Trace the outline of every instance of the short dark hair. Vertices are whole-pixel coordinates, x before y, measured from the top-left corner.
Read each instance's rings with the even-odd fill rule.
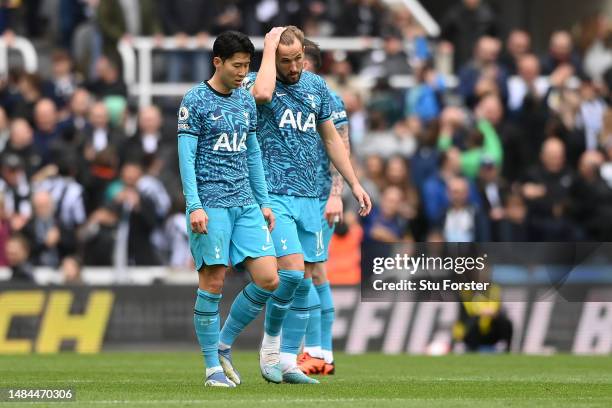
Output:
[[[322,65],[322,58],[320,49],[318,44],[308,39],[304,39],[304,54],[307,59],[312,62],[314,66],[316,71],[320,70]]]
[[[218,57],[223,61],[231,57],[236,53],[244,52],[252,56],[254,53],[254,46],[248,36],[238,31],[226,31],[218,35],[213,45],[213,56]]]

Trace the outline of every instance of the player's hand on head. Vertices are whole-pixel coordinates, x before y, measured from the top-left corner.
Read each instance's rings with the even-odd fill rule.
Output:
[[[273,213],[271,209],[266,207],[262,207],[261,210],[265,220],[267,221],[269,231],[272,232],[274,228],[275,224],[275,218]]]
[[[352,189],[352,193],[360,205],[359,214],[361,216],[366,216],[370,213],[372,206],[370,197],[360,184],[356,184]]]
[[[275,49],[277,48],[280,41],[281,34],[285,31],[285,27],[274,27],[265,35],[264,42],[264,47],[269,46]]]
[[[190,222],[191,228],[193,233],[207,234],[207,227],[208,217],[206,213],[203,209],[197,209],[190,214]]]
[[[343,215],[343,204],[342,200],[340,196],[330,196],[327,202],[325,209],[324,216],[328,223],[330,227],[335,223],[342,221]]]

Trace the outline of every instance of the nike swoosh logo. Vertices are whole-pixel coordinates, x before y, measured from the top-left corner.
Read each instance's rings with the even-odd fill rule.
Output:
[[[262,246],[262,250],[265,251],[266,251],[272,248],[274,246],[272,245],[268,246]]]
[[[211,115],[211,119],[214,121],[216,121],[222,117],[222,115],[221,115],[217,117],[216,117],[213,115]]]
[[[285,93],[279,93],[277,91],[276,95],[279,97],[284,96],[287,94]]]
[[[323,251],[319,252],[318,253],[317,251],[316,256],[319,256],[323,254],[325,252]]]

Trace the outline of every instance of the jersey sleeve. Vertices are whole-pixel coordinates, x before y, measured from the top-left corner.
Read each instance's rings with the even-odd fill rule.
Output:
[[[348,117],[344,103],[340,97],[332,91],[330,91],[331,113],[332,120],[336,128],[348,125]]]
[[[198,209],[203,208],[198,193],[195,169],[195,162],[197,147],[197,139],[190,137],[178,137],[178,144],[179,166],[184,197],[185,196],[186,209],[189,214]]]
[[[323,123],[331,118],[330,97],[330,93],[325,82],[322,78],[318,77],[317,78],[319,85],[321,101],[321,104],[318,116],[318,120],[317,123]]]
[[[247,147],[247,162],[249,170],[249,178],[251,187],[256,201],[262,207],[270,207],[270,202],[264,172],[260,148],[256,137],[257,121],[257,111],[255,101],[249,94],[249,130],[246,143]]]
[[[202,131],[204,126],[201,116],[200,110],[203,105],[195,95],[193,90],[186,94],[181,103],[178,114],[178,145],[179,167],[187,211],[189,214],[202,206],[198,193],[196,177],[195,162],[198,142],[198,138]]]
[[[253,87],[254,86],[257,74],[256,72],[249,72],[243,80],[241,87],[245,89],[250,93],[250,92]]]
[[[194,90],[190,90],[184,97],[181,103],[178,113],[178,127],[177,132],[179,136],[184,135],[192,136],[197,138],[204,130],[204,122],[201,111],[205,105],[203,100],[197,96]]]

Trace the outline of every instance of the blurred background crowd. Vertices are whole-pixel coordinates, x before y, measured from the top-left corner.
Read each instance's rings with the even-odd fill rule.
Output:
[[[39,74],[25,73],[17,60],[0,79],[0,266],[10,265],[14,277],[29,278],[33,266],[61,267],[71,277],[83,265],[166,265],[183,269],[191,266],[176,150],[176,98],[156,98],[153,106],[138,106],[122,77],[122,62],[117,51],[117,42],[150,35],[158,45],[163,37],[173,37],[179,47],[194,36],[200,45],[222,30],[235,29],[260,37],[272,26],[295,24],[311,37],[381,37],[382,47],[358,52],[325,52],[323,72],[331,87],[340,93],[347,107],[354,164],[376,207],[370,216],[360,221],[347,194],[346,215],[333,237],[330,268],[347,269],[356,259],[336,255],[358,252],[361,243],[411,241],[477,242],[482,241],[612,241],[612,110],[609,106],[612,86],[612,26],[604,13],[596,13],[547,33],[547,44],[537,50],[531,31],[506,25],[495,7],[479,0],[452,0],[439,16],[440,36],[430,37],[403,3],[378,0],[232,0],[216,1],[170,0],[0,0],[0,34],[8,45],[21,35],[33,42],[40,60]],[[153,71],[156,81],[198,82],[211,76],[210,53],[201,48],[193,51],[176,50],[155,52]],[[411,84],[394,87],[390,77],[411,75]]]

